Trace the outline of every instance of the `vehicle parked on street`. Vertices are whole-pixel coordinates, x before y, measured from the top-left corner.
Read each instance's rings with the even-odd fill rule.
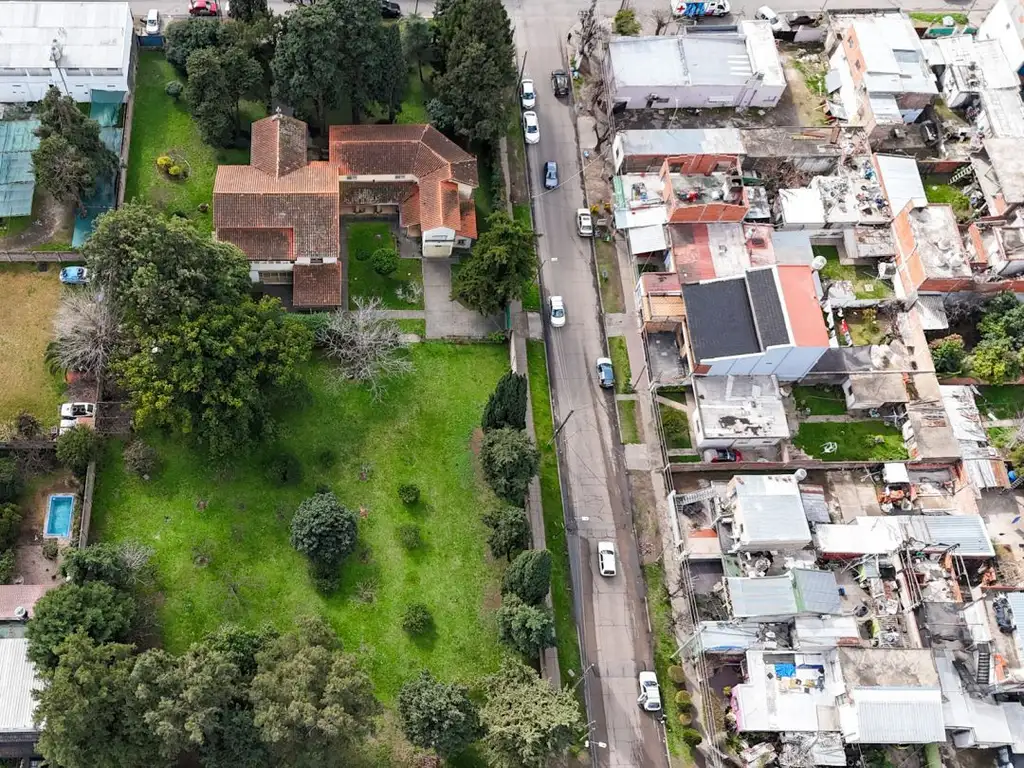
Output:
[[[648,712],[659,712],[662,708],[662,704],[660,694],[660,690],[655,673],[651,671],[646,670],[639,673],[638,680],[640,695],[637,701],[641,709]]]
[[[597,359],[596,364],[599,385],[603,388],[612,388],[615,382],[612,362],[610,358],[603,357]]]
[[[525,111],[522,119],[525,141],[528,144],[535,144],[539,143],[539,124],[536,112],[532,111]]]
[[[62,268],[59,274],[59,279],[62,284],[71,285],[83,285],[88,284],[91,278],[90,272],[87,268],[79,266],[68,267]]]
[[[576,214],[576,224],[578,234],[583,237],[589,237],[593,236],[593,219],[590,211],[585,208],[579,208]]]
[[[551,73],[551,82],[554,95],[558,98],[562,98],[567,97],[569,93],[570,83],[568,74],[563,70],[556,70]]]
[[[380,7],[381,16],[386,19],[397,19],[402,16],[402,12],[398,3],[391,0],[381,0]]]
[[[190,0],[189,7],[189,15],[197,17],[213,17],[220,15],[220,8],[217,0]]]
[[[710,0],[704,2],[689,0],[673,0],[672,11],[674,15],[687,18],[712,17],[719,17],[727,15],[732,11],[728,0]]]
[[[563,297],[559,296],[551,296],[549,300],[550,308],[550,321],[552,327],[563,327],[566,323],[566,315]]]
[[[160,17],[158,9],[152,9],[148,11],[145,24],[145,35],[157,35],[160,31]]]
[[[520,86],[520,91],[521,105],[523,109],[534,109],[536,102],[536,94],[533,79],[522,79]]]
[[[790,32],[790,26],[784,19],[776,14],[774,10],[767,6],[761,6],[755,13],[754,18],[757,20],[763,20],[768,22],[773,32],[773,33]]]
[[[552,189],[557,188],[559,183],[558,178],[557,163],[554,161],[546,161],[544,168],[544,187],[547,189]]]
[[[599,571],[600,575],[607,577],[611,577],[616,575],[616,559],[614,543],[609,541],[600,541],[598,544],[598,551]]]

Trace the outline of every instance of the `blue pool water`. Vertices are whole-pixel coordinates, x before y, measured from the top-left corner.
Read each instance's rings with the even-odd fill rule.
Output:
[[[74,494],[55,494],[50,496],[44,529],[44,535],[48,536],[66,538],[70,538],[72,516],[74,503]]]

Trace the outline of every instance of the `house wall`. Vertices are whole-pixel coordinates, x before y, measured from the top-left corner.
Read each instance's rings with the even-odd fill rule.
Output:
[[[913,296],[925,282],[926,274],[917,246],[909,218],[910,204],[910,202],[893,220],[892,229],[896,243],[896,263],[898,271],[897,275],[903,285],[904,293],[908,296]]]
[[[612,94],[613,103],[625,102],[625,109],[663,109],[733,107],[768,108],[775,107],[785,92],[785,85],[767,85],[752,77],[746,84],[734,85],[627,86],[615,88]],[[656,93],[657,99],[648,98]]]
[[[845,53],[849,66],[852,78],[855,84],[859,88],[862,86],[866,67],[865,61],[855,29],[851,26],[846,30],[844,42]]]
[[[740,169],[739,159],[734,155],[722,154],[692,154],[690,155],[676,155],[667,157],[662,164],[660,173],[663,177],[666,173],[695,174],[726,173],[732,171],[739,173]]]
[[[991,39],[997,40],[1009,64],[1020,74],[1024,69],[1024,42],[1022,42],[1022,27],[1024,27],[1024,5],[1018,0],[997,0],[978,29],[977,37],[982,40]]]

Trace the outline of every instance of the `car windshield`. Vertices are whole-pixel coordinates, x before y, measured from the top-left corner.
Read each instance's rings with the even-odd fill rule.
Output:
[[[537,130],[537,125],[533,123],[527,122],[527,132],[530,133],[535,133]]]
[[[560,308],[554,308],[552,311],[552,317],[556,318],[560,318],[564,316],[564,310]]]
[[[533,96],[533,89],[532,84],[525,84],[524,82],[523,89],[523,95],[528,98]]]

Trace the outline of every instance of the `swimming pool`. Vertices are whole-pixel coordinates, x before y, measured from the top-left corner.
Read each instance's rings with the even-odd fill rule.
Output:
[[[54,494],[49,496],[48,509],[44,526],[44,536],[70,538],[73,508],[75,498],[73,494]]]

